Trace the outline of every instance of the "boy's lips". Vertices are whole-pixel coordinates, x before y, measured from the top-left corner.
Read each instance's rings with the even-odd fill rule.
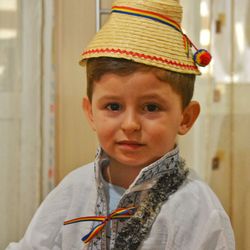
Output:
[[[141,147],[145,145],[145,144],[135,141],[129,140],[121,140],[123,141],[118,141],[117,144],[122,147],[128,149],[136,149]]]

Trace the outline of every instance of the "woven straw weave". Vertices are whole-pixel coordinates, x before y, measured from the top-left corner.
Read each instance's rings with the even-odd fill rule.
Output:
[[[189,53],[185,50],[184,37],[183,33],[170,26],[151,19],[139,16],[123,14],[114,12],[110,16],[108,20],[101,29],[95,36],[83,53],[80,64],[84,64],[86,59],[96,57],[107,57],[122,58],[134,61],[148,65],[154,66],[181,73],[196,74],[200,74],[199,70],[194,62],[191,49],[189,49]],[[161,15],[175,21],[179,26],[182,18],[182,8],[177,0],[116,0],[112,6],[127,7]]]

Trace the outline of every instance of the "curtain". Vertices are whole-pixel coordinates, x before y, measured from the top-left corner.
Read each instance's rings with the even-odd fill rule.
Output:
[[[22,236],[37,207],[46,194],[53,188],[54,182],[54,88],[54,77],[52,57],[53,13],[53,1],[9,0],[0,0],[0,125],[0,222],[0,249],[4,249],[9,242],[19,240]]]

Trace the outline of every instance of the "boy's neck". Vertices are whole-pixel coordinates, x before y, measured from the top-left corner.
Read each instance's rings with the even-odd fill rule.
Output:
[[[108,182],[114,185],[122,187],[126,189],[128,189],[135,179],[139,174],[143,167],[129,166],[125,166],[111,160],[109,165],[103,169],[103,178]]]

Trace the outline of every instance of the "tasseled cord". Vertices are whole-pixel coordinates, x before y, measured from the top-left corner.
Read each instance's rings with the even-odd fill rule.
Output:
[[[129,208],[119,208],[113,211],[113,212],[106,216],[93,216],[81,217],[65,221],[64,224],[65,225],[73,224],[75,223],[89,221],[100,221],[100,224],[99,224],[93,228],[92,229],[92,230],[81,239],[84,243],[87,243],[91,241],[106,225],[110,220],[117,219],[127,219],[129,218],[135,213],[136,209],[135,207],[131,207]]]
[[[200,49],[196,51],[194,55],[194,60],[198,65],[203,67],[207,66],[210,62],[212,57],[211,58],[211,54],[206,50],[204,49]]]
[[[200,66],[203,67],[207,66],[210,62],[212,58],[211,54],[206,50],[204,49],[197,49],[197,48],[191,41],[187,36],[188,35],[183,34],[184,44],[186,51],[186,52],[189,57],[189,50],[190,46],[194,48],[196,51],[193,56],[194,62]]]

